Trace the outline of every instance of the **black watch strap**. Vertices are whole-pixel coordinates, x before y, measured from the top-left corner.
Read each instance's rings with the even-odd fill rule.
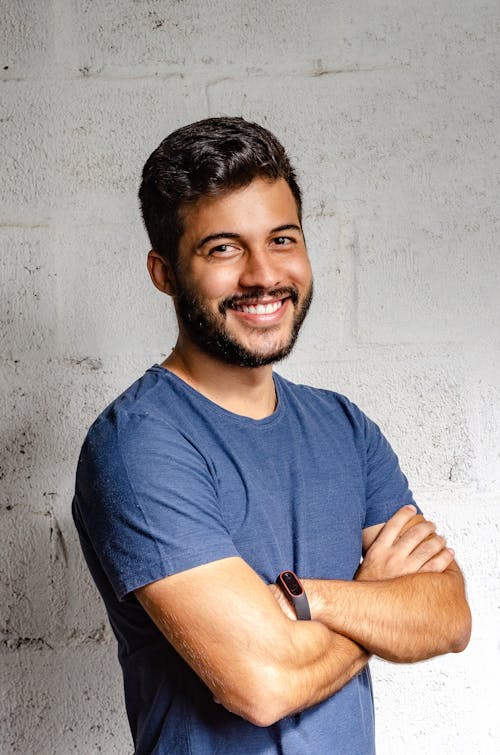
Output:
[[[298,620],[310,620],[311,618],[309,603],[303,587],[298,577],[293,571],[288,570],[280,573],[277,578],[276,583],[294,607]]]

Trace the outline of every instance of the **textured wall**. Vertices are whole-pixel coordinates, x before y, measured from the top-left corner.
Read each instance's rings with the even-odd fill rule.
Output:
[[[499,198],[500,9],[496,0],[332,0],[205,0],[93,0],[2,0],[0,52],[1,201],[0,464],[0,675],[0,752],[29,755],[131,751],[114,645],[99,599],[83,565],[69,513],[75,463],[86,426],[107,402],[172,347],[176,328],[166,301],[149,285],[144,265],[147,242],[137,210],[136,191],[143,161],[164,135],[185,122],[215,114],[242,114],[275,129],[295,158],[305,192],[306,232],[316,273],[316,300],[294,355],[280,369],[286,376],[345,392],[383,425],[424,508],[448,536],[466,573],[475,622],[472,641],[466,653],[404,668],[374,661],[379,755],[499,753],[499,718],[494,703],[499,667],[498,625],[500,598],[498,551],[500,458],[499,313]]]

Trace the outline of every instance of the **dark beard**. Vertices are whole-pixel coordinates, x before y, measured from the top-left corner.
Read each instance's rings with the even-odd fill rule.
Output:
[[[288,342],[274,352],[264,355],[248,350],[231,337],[193,293],[184,288],[176,298],[176,308],[177,314],[191,340],[204,352],[228,364],[251,368],[259,367],[280,361],[289,355],[295,344],[302,324],[312,301],[313,288],[312,284],[299,309],[295,313],[292,328]],[[234,303],[261,297],[265,294],[275,297],[289,297],[294,307],[299,299],[298,291],[291,286],[268,292],[258,288],[242,296],[231,297],[223,301],[219,307],[220,314],[225,318],[227,310]]]

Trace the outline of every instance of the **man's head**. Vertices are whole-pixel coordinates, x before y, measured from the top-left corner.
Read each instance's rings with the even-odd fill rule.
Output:
[[[173,297],[180,329],[178,347],[198,349],[224,363],[246,367],[259,367],[282,359],[291,351],[310,303],[312,294],[311,272],[301,225],[301,198],[294,172],[283,148],[276,138],[264,128],[239,118],[214,118],[186,126],[167,137],[150,157],[144,168],[140,195],[145,223],[153,246],[148,258],[149,271],[156,287]]]
[[[179,240],[184,230],[183,211],[203,197],[217,196],[231,190],[245,186],[258,177],[274,180],[282,178],[287,182],[296,202],[299,219],[301,218],[301,194],[294,171],[283,147],[273,134],[261,126],[238,117],[214,117],[187,125],[175,131],[165,138],[149,158],[144,166],[139,194],[144,222],[153,248],[175,267]]]

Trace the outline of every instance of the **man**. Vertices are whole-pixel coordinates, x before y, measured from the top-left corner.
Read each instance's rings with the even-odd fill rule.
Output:
[[[166,138],[145,164],[140,192],[143,215],[153,248],[147,262],[154,286],[173,298],[179,329],[176,345],[162,365],[156,365],[107,408],[90,429],[80,457],[73,511],[86,559],[105,603],[118,642],[125,683],[126,704],[137,753],[259,753],[364,755],[374,752],[373,711],[368,662],[371,653],[395,662],[410,662],[465,648],[470,632],[470,615],[454,554],[417,509],[397,459],[377,426],[346,398],[332,392],[291,384],[272,371],[272,364],[290,353],[312,298],[312,277],[301,224],[301,194],[283,146],[266,129],[238,118],[213,118],[181,128]]]

